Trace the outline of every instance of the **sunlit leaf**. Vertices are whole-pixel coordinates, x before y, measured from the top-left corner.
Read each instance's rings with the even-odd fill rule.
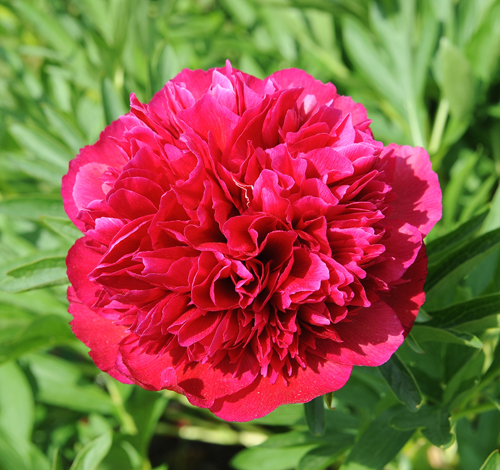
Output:
[[[112,443],[111,432],[102,435],[86,445],[82,449],[77,455],[72,465],[71,464],[70,470],[96,470],[98,466],[102,461],[109,451]]]

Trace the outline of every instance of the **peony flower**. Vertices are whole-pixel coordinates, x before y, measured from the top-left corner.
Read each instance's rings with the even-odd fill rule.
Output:
[[[232,68],[228,61],[225,68],[181,72],[153,97],[148,105],[131,96],[131,111],[108,126],[94,145],[86,146],[71,163],[61,189],[67,214],[84,234],[68,253],[69,298],[73,332],[90,348],[90,355],[98,367],[123,383],[134,383],[149,390],[169,389],[185,395],[192,404],[207,408],[225,420],[244,421],[263,416],[282,404],[306,402],[344,386],[354,365],[377,366],[387,361],[405,339],[424,300],[423,286],[426,275],[426,256],[422,240],[441,216],[441,191],[425,150],[374,141],[364,107],[348,97],[338,95],[334,84],[324,84],[298,69],[283,70],[261,80]]]

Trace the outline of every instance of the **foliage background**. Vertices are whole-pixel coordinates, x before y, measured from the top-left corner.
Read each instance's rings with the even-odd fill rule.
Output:
[[[500,173],[500,0],[0,0],[0,470],[147,470],[222,469],[253,470],[322,469],[361,470],[500,469],[500,457],[493,452],[500,445],[500,320],[500,191],[497,187]],[[82,146],[93,143],[106,124],[127,111],[129,93],[134,92],[145,102],[181,69],[221,66],[228,57],[241,70],[262,77],[282,68],[300,67],[322,80],[335,82],[341,94],[348,94],[367,107],[376,139],[427,147],[444,192],[444,217],[427,238],[430,261],[426,303],[410,336],[391,361],[378,369],[357,368],[347,386],[328,399],[332,412],[318,399],[306,406],[286,405],[265,418],[244,424],[225,423],[173,393],[153,393],[121,384],[98,371],[69,329],[66,298],[65,253],[79,234],[65,217],[59,192],[61,179],[70,160]]]

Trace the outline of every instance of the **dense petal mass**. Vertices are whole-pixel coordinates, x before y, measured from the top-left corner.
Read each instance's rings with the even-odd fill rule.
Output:
[[[354,365],[378,366],[388,360],[405,338],[424,299],[423,286],[427,272],[423,238],[441,216],[441,192],[425,150],[374,141],[364,107],[348,97],[338,95],[334,85],[322,83],[299,69],[282,70],[263,81],[227,66],[207,71],[183,71],[154,96],[148,105],[131,96],[131,112],[105,128],[97,143],[81,150],[63,180],[65,210],[84,235],[68,253],[69,297],[73,331],[91,350],[90,354],[98,367],[124,383],[134,383],[150,390],[170,389],[185,395],[192,404],[207,408],[226,420],[245,421],[260,417],[282,404],[304,402],[344,386]]]

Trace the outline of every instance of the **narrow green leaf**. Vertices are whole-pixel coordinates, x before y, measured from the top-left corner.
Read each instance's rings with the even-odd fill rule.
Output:
[[[256,17],[256,13],[251,3],[246,0],[222,0],[225,7],[236,20],[244,26],[251,27],[255,23]]]
[[[0,285],[0,289],[9,292],[20,292],[33,289],[63,284],[68,283],[66,271],[65,257],[58,256],[44,258],[8,271],[5,280]]]
[[[456,229],[450,233],[432,241],[428,244],[426,244],[426,250],[429,260],[429,264],[434,264],[445,254],[473,236],[477,233],[489,215],[490,210],[485,210],[461,225]]]
[[[298,465],[297,470],[323,470],[336,461],[340,454],[346,450],[354,441],[354,436],[345,436],[345,440],[335,440],[326,445],[319,446],[311,450],[303,456]]]
[[[451,114],[458,120],[462,120],[467,119],[470,115],[474,106],[474,77],[468,60],[462,51],[456,46],[450,42],[448,38],[442,37],[440,43],[438,56],[440,71],[438,75],[441,79],[440,85],[444,97],[449,101]]]
[[[95,384],[83,384],[81,368],[77,365],[48,354],[37,353],[25,357],[25,358],[36,381],[37,391],[37,398],[39,402],[88,414],[94,412],[102,414],[114,414],[114,407],[109,395]]]
[[[500,470],[500,457],[499,450],[494,450],[488,457],[479,470]]]
[[[56,448],[53,453],[51,470],[62,470],[62,465],[61,460],[59,456],[59,448]]]
[[[493,354],[493,359],[488,369],[484,375],[483,380],[486,381],[492,380],[493,378],[497,376],[500,371],[500,341],[496,346],[494,351]]]
[[[273,425],[277,426],[284,425],[286,426],[295,424],[301,420],[304,416],[303,405],[299,404],[292,404],[290,405],[284,405],[279,407],[275,410],[269,414],[261,418],[256,419],[251,421],[251,423],[266,425]]]
[[[67,170],[69,161],[73,156],[72,152],[46,132],[34,127],[30,127],[20,124],[14,124],[10,126],[10,131],[18,142],[20,147],[27,150],[36,157],[60,168],[62,173]]]
[[[370,86],[383,95],[402,112],[404,112],[403,105],[404,98],[401,90],[390,69],[386,64],[384,58],[376,47],[374,37],[369,35],[367,28],[361,23],[346,15],[343,26],[344,44],[348,55],[350,59],[363,76]]]
[[[164,411],[168,400],[167,396],[154,392],[148,391],[134,386],[132,395],[126,402],[125,407],[127,411],[132,417],[137,428],[137,434],[126,438],[145,458],[147,456],[150,442],[155,430],[156,426]],[[116,383],[121,386],[122,392],[125,387],[133,387]]]
[[[324,402],[323,397],[318,397],[304,404],[305,417],[310,431],[313,435],[319,436],[324,434],[325,430]]]
[[[269,448],[281,448],[294,447],[311,444],[319,444],[324,443],[324,441],[329,438],[325,436],[315,436],[307,431],[291,431],[283,433],[278,433],[271,436],[258,447]]]
[[[7,199],[0,201],[0,214],[3,214],[15,217],[21,217],[33,220],[39,220],[42,215],[65,217],[65,213],[63,207],[60,195],[40,195],[42,194],[34,196],[24,196]]]
[[[37,8],[31,5],[30,2],[22,0],[14,0],[13,5],[20,14],[20,16],[30,22],[49,43],[56,49],[68,56],[77,46],[72,37],[69,35],[56,18],[44,13],[41,8]]]
[[[100,436],[83,447],[76,457],[69,470],[96,470],[99,464],[100,464],[111,448],[112,440],[111,432],[107,432]]]
[[[14,361],[0,366],[0,426],[5,432],[10,434],[14,439],[30,440],[34,422],[34,399],[31,387],[25,375],[18,365]]]
[[[65,238],[69,241],[73,243],[74,241],[82,236],[82,234],[68,218],[62,217],[46,216],[42,216],[41,219],[44,224],[53,231],[58,234]]]
[[[0,428],[0,465],[2,470],[33,470],[30,464],[29,459],[27,443],[23,440],[17,440],[9,435],[9,433]]]
[[[478,382],[482,374],[485,359],[485,355],[482,349],[474,351],[472,355],[459,370],[455,373],[446,386],[443,396],[443,403],[448,404],[450,409],[454,409],[461,404],[463,397],[461,393],[473,389]]]
[[[435,328],[435,327],[424,325],[417,325],[412,329],[412,333],[416,340],[421,343],[431,342],[448,343],[458,344],[475,348],[482,348],[483,344],[476,336],[471,333],[464,331],[460,331],[452,329]]]
[[[468,322],[482,319],[488,316],[500,314],[500,293],[493,294],[477,297],[471,300],[455,304],[442,309],[429,312],[433,319],[425,325],[427,326],[440,327],[453,327]]]
[[[66,320],[57,315],[48,315],[36,318],[24,329],[11,339],[0,344],[0,364],[16,358],[33,351],[43,348],[47,348],[62,344],[66,344],[75,340],[73,335]]]
[[[500,187],[498,187],[492,199],[491,204],[491,208],[488,214],[488,216],[482,228],[482,231],[485,232],[491,231],[500,227]],[[491,130],[494,132],[494,129]]]
[[[231,466],[238,470],[288,470],[296,467],[305,454],[311,450],[314,446],[308,445],[295,447],[287,447],[285,453],[283,448],[263,448],[259,446],[244,450],[236,455],[231,461]]]
[[[439,286],[439,284],[445,280],[458,281],[474,267],[478,265],[500,242],[500,229],[496,229],[468,242],[464,245],[454,250],[441,260],[437,265],[429,266],[429,273],[425,285],[425,289],[428,294]]]
[[[102,95],[104,111],[107,125],[109,124],[120,116],[126,114],[127,110],[125,106],[123,101],[115,89],[110,79],[106,77],[102,79]]]
[[[393,392],[397,399],[407,407],[411,412],[416,412],[422,401],[422,396],[414,377],[404,363],[394,354],[386,363],[378,367],[381,374]]]
[[[398,406],[387,410],[377,417],[369,426],[354,445],[344,464],[340,468],[340,470],[380,470],[393,459],[414,433],[413,430],[405,431],[401,431],[394,428],[389,423],[393,416],[401,411],[402,407]]]
[[[44,112],[53,128],[56,130],[59,136],[68,146],[75,153],[86,144],[85,138],[72,122],[57,109],[46,104],[42,106]]]
[[[424,354],[425,352],[419,344],[414,337],[411,332],[410,332],[405,341],[412,350],[418,354]]]

